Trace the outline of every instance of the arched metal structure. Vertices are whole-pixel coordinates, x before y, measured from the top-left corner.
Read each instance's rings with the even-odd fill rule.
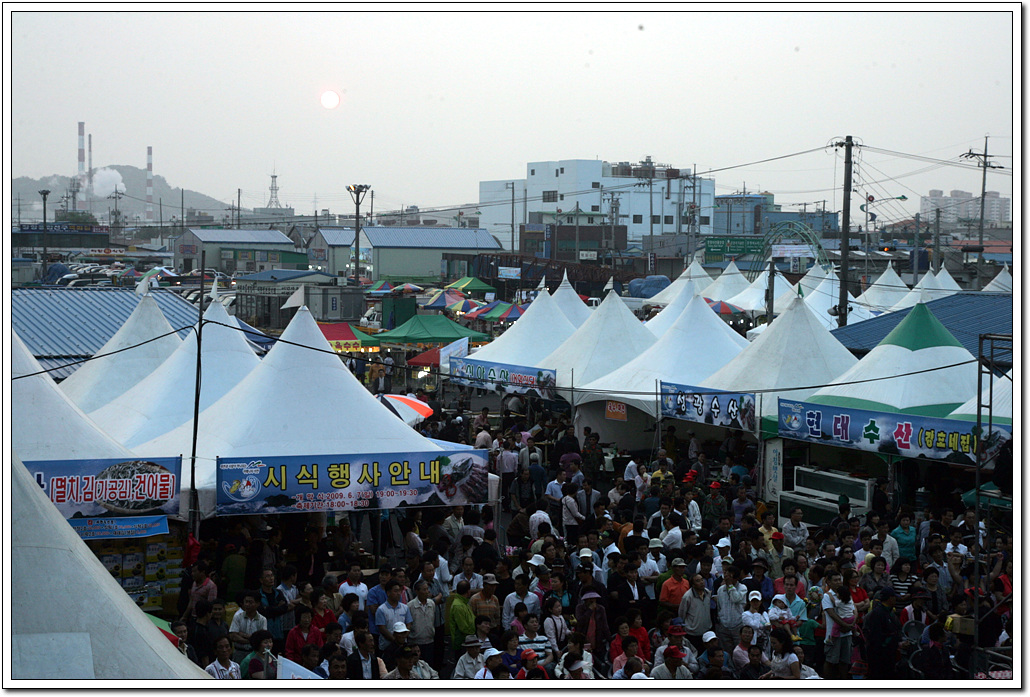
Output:
[[[802,244],[809,245],[814,251],[816,255],[816,263],[827,269],[831,263],[822,246],[818,235],[809,225],[794,221],[782,221],[771,226],[763,236],[763,252],[760,261],[768,260],[773,244],[781,244],[785,240],[798,240]],[[759,264],[748,270],[745,274],[749,281],[753,281],[763,271],[763,266]],[[756,255],[744,255],[742,259],[755,259]]]

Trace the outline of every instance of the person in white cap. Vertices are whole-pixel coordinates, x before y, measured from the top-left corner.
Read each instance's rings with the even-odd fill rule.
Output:
[[[645,585],[646,594],[651,600],[655,600],[655,584],[660,576],[667,568],[667,562],[662,553],[663,549],[663,543],[659,538],[649,540],[647,556],[641,561],[638,571],[638,576]]]
[[[716,542],[715,547],[715,554],[713,558],[713,574],[720,577],[722,574],[723,565],[730,565],[733,561],[731,554],[732,543],[729,537],[723,537]]]
[[[488,648],[484,654],[484,665],[475,674],[474,679],[504,679],[505,674],[509,680],[512,677],[510,673],[503,665],[501,658],[501,651],[495,648]]]
[[[763,609],[762,604],[763,600],[761,591],[754,590],[748,593],[748,607],[742,614],[742,622],[754,628],[755,634],[752,640],[753,645],[760,645],[764,652],[768,652],[768,639],[771,629],[771,624],[768,612]]]

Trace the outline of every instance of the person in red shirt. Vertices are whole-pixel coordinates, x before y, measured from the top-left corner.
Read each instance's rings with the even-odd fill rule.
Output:
[[[313,609],[300,605],[296,611],[296,624],[287,636],[284,653],[287,658],[297,663],[301,663],[301,649],[306,645],[314,645],[320,647],[324,644],[323,632],[312,625]]]
[[[337,617],[328,606],[328,598],[321,588],[315,588],[311,594],[311,600],[313,611],[312,626],[321,632],[324,632],[325,627],[331,623],[337,622]]]
[[[686,563],[682,558],[675,558],[671,564],[672,574],[662,585],[659,597],[660,606],[678,613],[679,604],[683,596],[690,588],[690,580],[685,577]]]

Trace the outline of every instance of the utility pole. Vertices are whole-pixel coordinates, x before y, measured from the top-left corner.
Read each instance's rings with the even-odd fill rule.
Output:
[[[180,188],[180,230],[184,230],[186,221],[184,213],[184,189]]]
[[[979,250],[977,261],[977,290],[982,289],[984,285],[983,280],[983,248],[986,186],[986,175],[988,169],[1001,169],[1001,165],[996,165],[990,162],[988,152],[988,137],[986,135],[983,154],[970,150],[960,157],[970,159],[976,159],[982,170],[982,184],[980,202],[980,215],[978,241]]]
[[[374,190],[370,190],[370,204],[369,211],[370,225],[374,225]]]
[[[579,214],[579,205],[577,200],[575,210],[575,259],[574,263],[580,263],[580,246],[579,227],[580,223]]]
[[[918,284],[919,277],[920,259],[919,251],[920,251],[919,239],[920,233],[920,213],[918,212],[914,214],[915,224],[915,232],[913,245],[914,249],[913,274],[913,287]]]
[[[355,204],[355,229],[353,245],[354,249],[354,279],[353,286],[360,286],[359,261],[360,208],[360,205],[365,195],[370,189],[370,185],[364,184],[348,185],[348,190]]]
[[[839,327],[847,326],[848,302],[848,283],[851,203],[852,185],[852,157],[853,141],[852,136],[848,135],[843,143],[845,150],[844,177],[843,216],[840,250],[841,266],[840,272],[841,276],[837,321]]]
[[[242,189],[238,188],[238,195],[236,208],[237,212],[237,229],[240,229],[240,222],[241,200],[241,190]]]
[[[46,217],[47,207],[47,198],[51,192],[47,189],[43,189],[38,192],[41,196],[43,200],[43,256],[41,274],[41,280],[45,281],[47,272],[48,256],[47,215]]]
[[[935,211],[934,251],[934,263],[935,273],[940,273],[942,262],[940,246],[940,228],[941,212],[938,207]]]
[[[775,285],[774,287],[776,268],[771,257],[769,263],[767,288],[766,293],[766,324],[770,325],[773,319]]]
[[[516,253],[515,244],[515,200],[516,190],[515,181],[504,184],[506,189],[510,188],[512,192],[511,203],[511,249],[513,254]]]

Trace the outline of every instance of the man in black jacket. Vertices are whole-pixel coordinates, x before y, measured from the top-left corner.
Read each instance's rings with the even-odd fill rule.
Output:
[[[864,622],[864,632],[866,640],[866,653],[869,670],[868,679],[886,680],[895,677],[897,651],[903,635],[902,626],[895,612],[896,592],[892,587],[888,586],[878,590],[877,598]]]
[[[362,630],[355,633],[355,642],[356,646],[353,652],[347,660],[347,674],[349,679],[381,679],[379,660],[375,652],[375,637],[368,632]]]

